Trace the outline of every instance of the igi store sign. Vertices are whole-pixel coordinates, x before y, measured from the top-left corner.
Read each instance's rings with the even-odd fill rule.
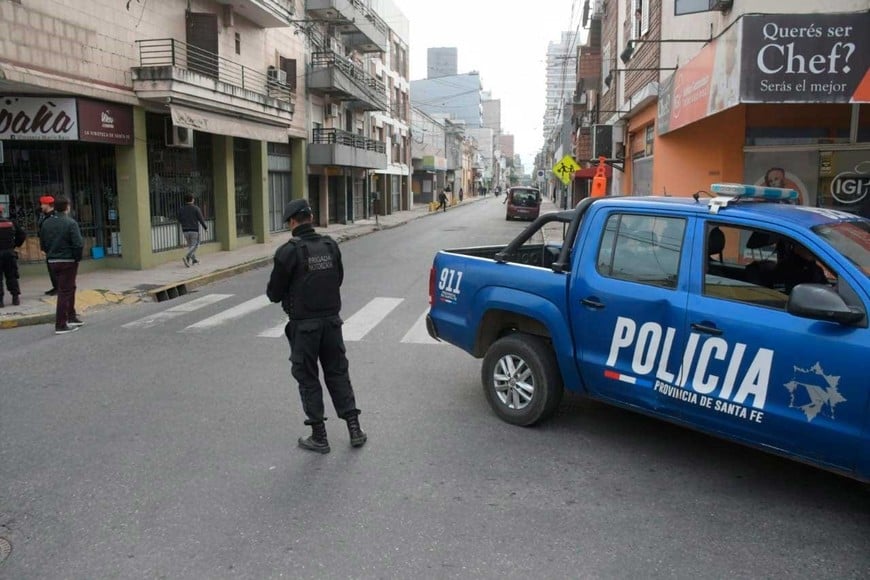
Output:
[[[52,98],[5,96],[0,98],[0,140],[78,140],[78,128],[75,98]]]

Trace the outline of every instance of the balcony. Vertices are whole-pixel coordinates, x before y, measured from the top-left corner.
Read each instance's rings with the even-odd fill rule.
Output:
[[[344,36],[343,41],[347,47],[361,52],[386,52],[387,46],[387,27],[385,22],[373,11],[360,0],[306,0],[306,12],[309,17],[327,21],[335,26],[336,30]]]
[[[311,143],[308,147],[308,161],[310,165],[337,166],[373,169],[383,169],[387,167],[386,145],[382,142],[374,140],[342,130],[320,128],[314,129]]]
[[[307,85],[309,91],[328,95],[333,98],[345,102],[352,108],[364,111],[383,111],[388,109],[388,104],[385,92],[386,88],[384,83],[366,72],[354,62],[331,51],[321,51],[312,53],[310,70],[308,74]]]
[[[146,100],[185,105],[200,109],[209,109],[231,114],[241,118],[289,127],[294,110],[295,93],[289,85],[280,83],[261,72],[174,39],[137,40],[139,52],[139,66],[132,69],[133,88],[138,97]]]
[[[216,0],[219,4],[230,6],[234,12],[263,28],[279,28],[289,26],[294,14],[294,0]]]

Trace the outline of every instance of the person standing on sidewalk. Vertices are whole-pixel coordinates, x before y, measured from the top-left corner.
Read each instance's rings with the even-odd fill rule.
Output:
[[[20,247],[26,239],[26,232],[16,223],[4,216],[4,208],[0,205],[0,308],[4,307],[4,293],[3,280],[5,276],[6,288],[12,296],[12,305],[20,305],[20,288],[18,279],[19,275],[17,263],[17,255],[15,248]]]
[[[41,234],[42,226],[46,220],[55,216],[54,205],[54,197],[50,195],[45,195],[39,198],[41,210],[41,214],[38,219],[37,226],[37,234],[41,239]],[[46,257],[46,264],[50,279],[51,287],[44,295],[53,296],[57,294],[57,282],[51,268],[48,264],[48,261]]]
[[[55,334],[64,334],[76,331],[83,323],[77,316],[75,306],[76,279],[78,267],[83,253],[83,241],[78,224],[69,215],[69,201],[63,197],[58,197],[54,203],[55,216],[43,222],[40,240],[43,252],[46,254],[49,266],[57,280],[58,286],[55,328]]]
[[[311,426],[312,434],[306,438],[299,438],[298,443],[301,448],[323,454],[330,452],[325,425],[323,390],[319,379],[318,360],[322,368],[326,385],[338,416],[346,421],[352,447],[360,447],[366,443],[367,436],[360,427],[354,392],[351,384],[342,331],[340,287],[343,281],[343,268],[340,249],[332,238],[316,233],[312,225],[312,211],[307,199],[298,199],[287,204],[283,216],[284,222],[289,224],[293,237],[275,252],[274,265],[265,293],[271,302],[280,302],[289,319],[284,331],[290,345],[291,372],[298,383],[306,424]]]
[[[183,235],[187,244],[187,253],[183,258],[183,262],[186,267],[190,267],[190,265],[199,263],[195,253],[199,246],[200,240],[199,226],[201,225],[204,230],[208,229],[201,211],[199,207],[194,204],[195,199],[193,195],[185,195],[185,205],[181,207],[178,213],[178,220],[181,226]]]

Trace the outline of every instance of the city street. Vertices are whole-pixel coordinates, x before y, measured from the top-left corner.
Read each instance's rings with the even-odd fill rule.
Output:
[[[870,565],[870,489],[845,478],[617,408],[568,395],[555,418],[535,428],[517,428],[499,420],[488,407],[480,383],[480,361],[451,346],[431,341],[423,328],[431,261],[437,249],[507,242],[527,224],[505,221],[502,198],[491,198],[342,243],[345,274],[342,312],[351,374],[369,443],[361,449],[350,448],[345,427],[327,402],[331,454],[322,456],[297,449],[296,437],[308,433],[290,369],[281,308],[264,299],[268,267],[206,286],[175,300],[120,307],[90,314],[80,333],[55,337],[50,326],[35,326],[0,332],[0,536],[11,543],[11,553],[0,566],[0,579],[174,578],[751,578],[866,578]]]

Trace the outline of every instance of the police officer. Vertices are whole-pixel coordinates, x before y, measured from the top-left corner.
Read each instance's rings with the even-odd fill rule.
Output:
[[[26,239],[26,232],[13,221],[3,216],[4,208],[0,205],[0,308],[5,307],[4,300],[3,277],[6,282],[6,287],[12,296],[12,305],[20,305],[20,289],[18,280],[19,276],[15,248],[20,247]]]
[[[293,237],[276,251],[273,268],[267,288],[267,296],[271,302],[280,302],[289,318],[285,330],[290,346],[291,372],[298,383],[306,424],[311,426],[312,434],[306,438],[299,438],[298,443],[301,448],[325,454],[330,451],[325,425],[323,392],[318,373],[318,359],[323,370],[325,382],[338,416],[346,421],[352,447],[362,447],[368,438],[360,427],[353,389],[350,380],[342,333],[340,286],[343,280],[343,268],[338,244],[330,237],[317,234],[312,225],[312,211],[307,199],[298,199],[287,204],[283,216],[284,222],[289,224]]]

